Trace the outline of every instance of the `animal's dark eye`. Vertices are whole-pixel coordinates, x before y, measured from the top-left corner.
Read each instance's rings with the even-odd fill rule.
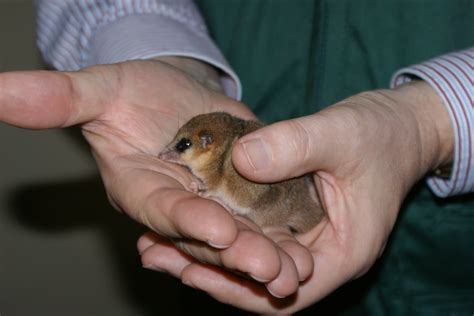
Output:
[[[192,146],[192,143],[190,139],[186,138],[182,138],[176,145],[176,150],[181,153]]]

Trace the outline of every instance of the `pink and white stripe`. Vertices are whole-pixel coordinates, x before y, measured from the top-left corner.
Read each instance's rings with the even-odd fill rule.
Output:
[[[204,21],[192,0],[36,0],[37,14],[37,42],[46,62],[59,70],[77,70],[84,67],[99,64],[117,63],[129,60],[144,59],[167,55],[190,57],[209,63],[222,71],[221,82],[227,94],[237,99],[241,98],[241,85],[239,79],[209,36]]]
[[[474,47],[439,57],[418,65],[411,66],[400,70],[393,76],[391,85],[396,86],[409,81],[416,77],[429,83],[441,97],[448,111],[453,127],[455,144],[452,171],[450,179],[444,179],[437,177],[431,177],[426,181],[436,195],[443,197],[471,192],[474,192],[474,87],[473,83],[474,77]]]
[[[38,45],[46,61],[59,70],[76,70],[89,65],[112,63],[135,59],[143,59],[166,55],[183,56],[195,58],[209,63],[222,70],[221,81],[228,95],[240,100],[241,92],[241,85],[238,78],[208,35],[204,22],[192,0],[36,0],[38,15]],[[453,125],[455,141],[454,159],[451,177],[447,180],[435,177],[428,178],[428,183],[434,192],[442,197],[474,191],[474,111],[473,107],[474,47],[466,50],[446,55],[421,64],[402,69],[395,74],[392,80],[392,86],[396,86],[417,77],[430,83],[442,98],[448,110]]]

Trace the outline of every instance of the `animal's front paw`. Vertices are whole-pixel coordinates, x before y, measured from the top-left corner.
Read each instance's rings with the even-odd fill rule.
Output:
[[[188,190],[194,193],[200,195],[198,196],[204,197],[206,192],[207,188],[202,182],[198,181],[193,181],[189,184],[188,189]]]

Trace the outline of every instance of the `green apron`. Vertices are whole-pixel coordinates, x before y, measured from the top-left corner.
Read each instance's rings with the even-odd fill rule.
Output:
[[[269,122],[310,114],[346,97],[362,91],[379,88],[387,88],[391,75],[398,69],[445,53],[474,46],[474,1],[446,0],[313,0],[202,0],[197,2],[207,22],[211,34],[242,80],[243,86],[243,102],[249,105],[262,120]],[[443,200],[435,197],[421,182],[412,191],[405,203],[384,254],[367,275],[343,287],[304,313],[326,315],[342,314],[359,315],[474,315],[474,194]]]

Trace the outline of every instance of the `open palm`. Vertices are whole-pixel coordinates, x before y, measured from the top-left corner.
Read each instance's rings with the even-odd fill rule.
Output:
[[[147,226],[172,247],[176,245],[188,253],[182,255],[191,262],[203,262],[223,265],[228,269],[240,271],[260,281],[265,281],[268,288],[280,296],[291,294],[297,289],[299,281],[307,277],[312,269],[312,262],[308,252],[289,235],[281,232],[269,232],[268,237],[261,233],[260,229],[244,219],[237,220],[216,202],[201,198],[185,189],[192,180],[189,173],[175,165],[162,162],[157,158],[159,153],[174,136],[181,125],[195,115],[216,111],[225,111],[246,119],[255,117],[244,105],[229,98],[219,92],[220,86],[204,75],[199,62],[176,58],[165,58],[159,60],[135,61],[112,65],[103,65],[83,69],[77,72],[60,72],[40,71],[0,73],[0,120],[19,127],[35,129],[66,127],[79,124],[96,160],[110,200],[114,207]],[[179,262],[170,262],[174,268],[179,268]],[[159,257],[160,260],[171,260],[171,257]],[[291,256],[302,263],[296,265]]]
[[[244,176],[255,181],[273,182],[312,172],[327,216],[318,226],[297,238],[310,253],[314,263],[307,279],[287,299],[278,299],[268,293],[263,285],[230,274],[224,270],[194,262],[176,248],[155,236],[144,236],[139,245],[147,259],[182,279],[186,283],[205,291],[220,301],[259,313],[293,313],[321,299],[344,283],[365,273],[382,252],[397,217],[400,206],[411,186],[427,172],[449,161],[451,145],[438,138],[445,126],[449,126],[449,120],[438,97],[427,84],[421,82],[403,86],[396,90],[372,91],[351,97],[317,114],[274,124],[245,136],[238,141],[233,151],[233,163]],[[250,144],[256,139],[267,145],[253,156]],[[257,164],[264,168],[255,168],[251,157],[268,157],[268,162]],[[297,253],[293,253],[292,258],[300,270],[300,263],[307,263]],[[157,259],[168,256],[176,265]],[[286,287],[289,283],[279,282],[278,287]]]

